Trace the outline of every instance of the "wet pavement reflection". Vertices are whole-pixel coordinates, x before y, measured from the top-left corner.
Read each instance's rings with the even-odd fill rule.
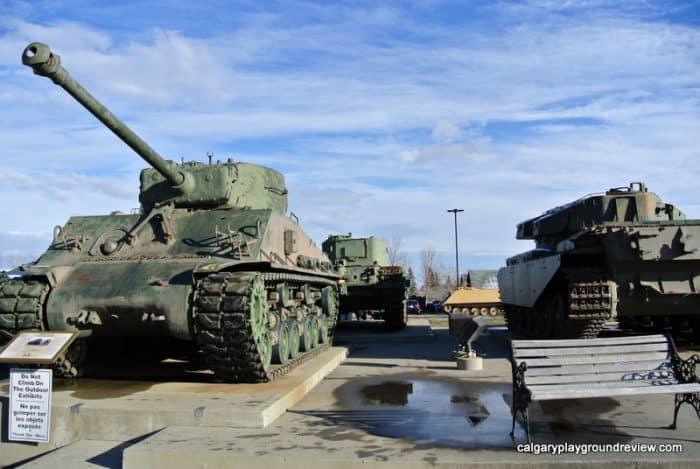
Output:
[[[324,417],[336,423],[363,429],[373,435],[411,440],[418,446],[441,446],[467,448],[513,448],[513,442],[509,435],[511,423],[510,406],[510,385],[505,384],[410,376],[367,378],[347,383],[335,391],[341,408],[335,411],[313,412],[316,416]]]

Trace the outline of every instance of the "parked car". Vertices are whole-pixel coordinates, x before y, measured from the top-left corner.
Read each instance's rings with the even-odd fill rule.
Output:
[[[412,314],[419,314],[423,311],[421,311],[419,302],[416,300],[407,300],[406,305],[407,313]]]
[[[442,305],[440,301],[439,300],[435,300],[431,302],[426,302],[426,307],[425,309],[426,313],[440,313],[442,310]]]

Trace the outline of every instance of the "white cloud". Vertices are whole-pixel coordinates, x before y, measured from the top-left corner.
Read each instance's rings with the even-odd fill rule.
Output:
[[[439,120],[433,128],[431,134],[432,139],[439,143],[451,143],[459,139],[462,135],[462,131],[458,125],[448,120]]]
[[[514,241],[515,223],[584,194],[642,179],[655,191],[693,216],[700,217],[696,187],[700,124],[700,33],[697,28],[656,20],[649,12],[637,13],[634,1],[609,10],[601,2],[574,3],[546,2],[501,3],[487,10],[498,22],[448,28],[395,7],[299,5],[314,21],[297,22],[277,12],[245,13],[230,27],[202,31],[183,28],[164,11],[158,27],[148,27],[124,38],[114,31],[84,23],[59,19],[42,25],[11,14],[0,21],[0,133],[5,171],[0,177],[0,230],[44,231],[73,214],[102,213],[135,207],[141,161],[45,78],[35,77],[19,63],[20,52],[29,40],[42,39],[61,55],[67,70],[167,158],[203,159],[206,152],[270,165],[285,171],[290,191],[290,208],[302,218],[302,224],[319,242],[331,232],[404,236],[407,251],[416,253],[430,242],[447,257],[452,248],[451,222],[444,210],[455,206],[465,208],[460,243],[465,251],[498,263],[498,255],[526,250],[532,243]],[[273,141],[266,146],[251,141]]]

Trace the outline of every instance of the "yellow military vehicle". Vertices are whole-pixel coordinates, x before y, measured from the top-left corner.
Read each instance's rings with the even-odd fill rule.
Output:
[[[443,303],[443,310],[447,313],[468,313],[473,316],[495,316],[501,312],[501,306],[499,293],[498,289],[490,288],[477,288],[465,286],[455,289]]]

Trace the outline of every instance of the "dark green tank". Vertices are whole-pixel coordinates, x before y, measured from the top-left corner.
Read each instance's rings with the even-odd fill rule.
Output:
[[[405,328],[407,322],[406,305],[410,284],[408,277],[402,267],[388,265],[387,243],[382,239],[371,236],[367,238],[354,238],[350,235],[331,235],[322,244],[322,248],[339,271],[344,275],[348,293],[340,296],[340,312],[345,313],[353,312],[360,316],[372,315],[375,319],[383,319],[387,328],[393,330]]]
[[[499,271],[498,282],[509,328],[536,337],[595,337],[607,321],[617,320],[622,328],[642,330],[670,330],[677,335],[693,334],[698,340],[700,323],[700,220],[691,220],[671,204],[665,203],[642,183],[637,182],[625,187],[612,189],[603,194],[587,196],[519,224],[517,228],[517,239],[533,239],[537,245],[534,250],[509,258],[506,266]]]
[[[52,244],[34,264],[25,267],[22,278],[3,280],[0,286],[0,339],[6,341],[21,330],[79,331],[81,338],[73,344],[57,369],[67,375],[80,375],[93,356],[90,349],[97,344],[161,344],[164,355],[170,346],[203,354],[209,367],[223,380],[253,382],[273,379],[329,344],[337,318],[339,277],[326,256],[299,227],[298,220],[287,217],[287,191],[282,174],[270,168],[233,161],[210,163],[166,161],[70,77],[46,45],[32,42],[23,52],[22,62],[58,84],[152,166],[140,172],[140,213],[72,217],[62,226],[55,227]]]

